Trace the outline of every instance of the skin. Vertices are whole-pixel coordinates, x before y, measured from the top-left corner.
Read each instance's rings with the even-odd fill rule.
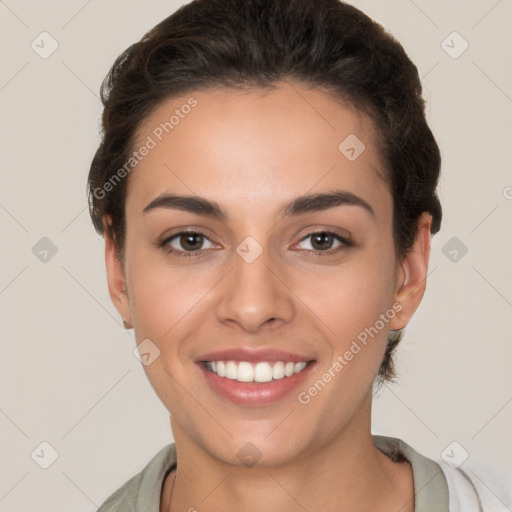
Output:
[[[392,229],[393,205],[386,173],[377,150],[373,124],[366,116],[322,91],[287,81],[274,90],[237,91],[221,89],[199,91],[163,102],[138,129],[140,142],[193,95],[199,104],[140,162],[129,178],[126,203],[125,261],[120,262],[112,239],[106,235],[106,264],[110,296],[120,315],[134,326],[137,343],[148,338],[160,349],[160,356],[144,368],[154,389],[171,414],[170,420],[178,455],[177,470],[166,479],[161,498],[161,511],[196,510],[221,511],[241,510],[414,511],[414,486],[410,463],[395,463],[374,447],[371,436],[372,385],[384,353],[389,330],[404,328],[415,312],[424,294],[430,246],[431,215],[424,213],[419,220],[418,238],[405,259],[396,258]],[[278,402],[258,407],[236,405],[216,394],[207,384],[194,359],[211,350],[239,347],[273,347],[313,358],[317,361],[305,384]],[[364,329],[373,325],[396,302],[403,308],[306,406],[297,402],[297,392],[309,389]],[[374,216],[359,206],[345,205],[283,218],[278,215],[283,206],[303,194],[328,192],[335,189],[349,191],[371,205]],[[228,215],[224,221],[176,209],[158,208],[142,213],[147,205],[163,193],[199,196],[219,203]],[[200,255],[188,258],[167,252],[156,243],[186,228],[198,230],[208,238],[193,242]],[[356,134],[367,148],[355,161],[349,161],[337,148],[348,134]],[[250,265],[236,253],[236,247],[249,235],[259,243],[263,251]],[[253,443],[263,455],[255,467],[244,467],[236,454],[247,442]],[[334,232],[348,238],[354,244],[345,248],[338,241],[314,247],[311,232]],[[171,244],[177,251],[188,252],[177,236]],[[312,251],[341,248],[336,254],[320,255]]]

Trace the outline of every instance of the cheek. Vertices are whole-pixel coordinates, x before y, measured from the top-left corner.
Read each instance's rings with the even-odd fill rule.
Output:
[[[152,337],[159,341],[173,336],[174,330],[178,328],[188,315],[195,315],[197,310],[206,291],[212,287],[215,281],[214,276],[206,268],[199,265],[187,266],[167,265],[164,258],[154,250],[134,249],[126,254],[130,261],[128,274],[130,297],[130,304],[133,322],[136,327],[137,336]]]
[[[330,353],[319,361],[318,371],[302,389],[298,399],[299,403],[304,406],[304,413],[327,432],[336,431],[346,418],[350,417],[361,403],[371,387],[382,360],[387,342],[389,323],[396,313],[393,308],[394,258],[372,253],[368,258],[362,257],[357,264],[340,267],[327,278],[317,279],[316,293],[309,285],[303,287],[301,292],[305,300],[318,315],[326,326],[324,330],[329,344]]]
[[[192,365],[186,356],[187,342],[199,324],[197,319],[205,314],[203,298],[207,290],[213,286],[214,280],[203,271],[192,272],[188,269],[168,266],[159,259],[142,251],[129,253],[130,261],[129,282],[130,304],[137,345],[148,339],[154,344],[157,357],[149,364],[143,367],[149,381],[155,391],[168,410],[180,417],[184,414],[198,414],[202,411],[190,411],[191,405],[187,398],[188,394],[183,391],[184,385],[189,392],[194,393],[193,387],[194,383],[190,373]]]
[[[349,263],[318,272],[310,272],[308,278],[298,275],[293,289],[296,293],[323,322],[329,334],[329,338],[335,340],[332,348],[340,349],[366,329],[374,326],[381,316],[392,307],[394,292],[394,259],[386,252],[371,251],[354,258]],[[386,322],[385,329],[378,323],[379,330],[386,330],[388,326]]]

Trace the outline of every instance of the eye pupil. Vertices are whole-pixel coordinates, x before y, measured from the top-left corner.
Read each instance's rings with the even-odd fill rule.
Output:
[[[312,245],[315,249],[319,250],[323,249],[328,248],[332,245],[333,240],[333,236],[332,234],[324,233],[315,233],[312,238]]]
[[[198,234],[190,233],[186,233],[188,234],[183,234],[180,238],[180,243],[184,249],[189,250],[195,250],[202,245],[202,235]],[[196,241],[195,245],[194,243],[194,238]],[[199,239],[199,243],[197,243],[197,239]]]

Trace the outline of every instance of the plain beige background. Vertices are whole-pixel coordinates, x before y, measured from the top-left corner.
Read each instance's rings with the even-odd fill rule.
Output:
[[[102,240],[94,231],[86,209],[86,176],[97,142],[101,106],[98,97],[100,83],[117,55],[180,5],[177,1],[44,1],[0,0],[2,63],[0,78],[2,186],[0,190],[0,216],[2,239],[0,286],[1,330],[0,385],[0,512],[93,511],[112,492],[142,468],[161,447],[172,441],[167,413],[152,390],[134,353],[134,335],[125,331],[109,298],[105,278]],[[444,209],[443,229],[433,240],[429,280],[423,304],[408,328],[397,361],[400,379],[397,385],[385,385],[375,400],[373,432],[402,438],[423,454],[439,460],[445,449],[459,457],[468,452],[468,461],[484,460],[512,472],[512,379],[512,193],[511,150],[512,77],[510,60],[512,5],[510,1],[363,0],[351,2],[388,28],[401,41],[423,77],[430,124],[440,145],[443,161],[440,194]],[[59,44],[54,53],[42,59],[40,52],[51,50],[52,38]]]

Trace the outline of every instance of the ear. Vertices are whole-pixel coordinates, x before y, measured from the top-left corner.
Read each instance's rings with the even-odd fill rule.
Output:
[[[109,216],[103,217],[103,228],[105,243],[105,258],[107,278],[109,293],[112,301],[117,310],[122,317],[125,328],[129,328],[133,327],[131,323],[131,316],[123,266],[119,258],[118,252],[111,231],[111,220]]]
[[[398,330],[404,328],[409,322],[419,305],[425,292],[429,258],[430,254],[430,240],[431,236],[430,231],[432,219],[431,214],[424,212],[420,217],[418,221],[418,231],[416,239],[413,246],[402,261],[400,270],[397,274],[397,279],[395,297],[395,301],[401,305],[401,309],[396,314],[390,323],[391,330]]]

